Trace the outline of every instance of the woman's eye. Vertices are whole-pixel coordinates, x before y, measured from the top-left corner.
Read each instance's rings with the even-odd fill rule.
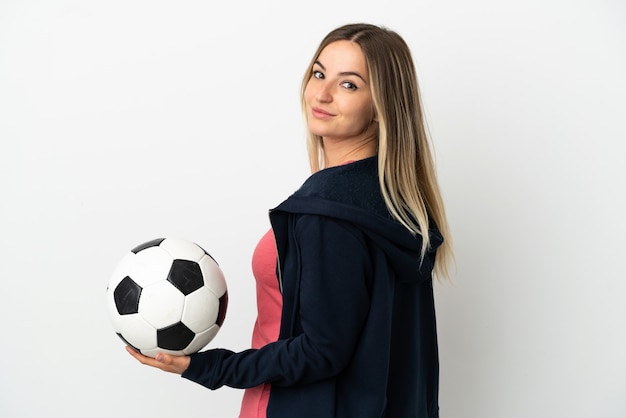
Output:
[[[313,77],[317,79],[322,79],[324,78],[324,74],[322,72],[315,70],[313,72]]]
[[[341,84],[343,87],[352,90],[356,90],[357,88],[358,87],[354,84],[346,81]]]

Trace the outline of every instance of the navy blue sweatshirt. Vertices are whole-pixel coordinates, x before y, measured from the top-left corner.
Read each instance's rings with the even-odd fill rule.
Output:
[[[245,388],[268,382],[272,384],[267,417],[329,418],[338,417],[438,418],[438,357],[432,275],[436,249],[443,240],[436,230],[430,231],[431,247],[422,261],[420,255],[422,240],[391,218],[380,193],[376,156],[356,162],[322,170],[314,174],[290,197],[269,213],[277,244],[279,281],[283,297],[283,308],[279,340],[257,350],[252,349],[237,353],[223,349],[214,349],[192,355],[190,365],[182,376],[212,389],[227,386]]]

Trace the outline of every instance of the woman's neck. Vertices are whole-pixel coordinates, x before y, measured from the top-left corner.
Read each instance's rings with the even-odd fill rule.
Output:
[[[377,141],[373,138],[355,143],[345,143],[341,141],[324,141],[324,165],[326,168],[345,164],[349,162],[361,160],[376,155],[377,151]]]

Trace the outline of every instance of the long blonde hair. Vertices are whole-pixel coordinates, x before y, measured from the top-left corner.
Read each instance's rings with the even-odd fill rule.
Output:
[[[341,26],[332,31],[322,40],[305,74],[301,89],[302,106],[304,110],[304,91],[310,79],[313,66],[323,49],[331,43],[341,40],[348,40],[359,45],[365,57],[369,73],[372,98],[378,121],[378,159],[380,188],[388,209],[393,217],[413,233],[422,235],[422,258],[430,246],[429,234],[421,231],[428,231],[433,221],[445,240],[437,252],[434,273],[439,278],[449,278],[449,266],[453,260],[452,244],[443,201],[437,179],[434,161],[425,124],[415,68],[410,51],[405,41],[395,32],[385,28],[369,24],[358,23]],[[323,168],[323,145],[322,138],[308,131],[307,144],[311,168],[314,173]]]

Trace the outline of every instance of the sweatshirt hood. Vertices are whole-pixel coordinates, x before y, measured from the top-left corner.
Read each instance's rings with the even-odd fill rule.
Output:
[[[436,250],[444,240],[436,227],[429,230],[430,245],[422,259],[421,255],[422,239],[421,235],[415,235],[398,222],[392,218],[382,198],[378,181],[376,156],[365,159],[340,166],[325,169],[311,175],[297,191],[277,207],[271,210],[272,217],[276,212],[322,215],[349,222],[358,226],[374,244],[383,250],[396,274],[397,281],[406,282],[421,282],[432,278]]]

